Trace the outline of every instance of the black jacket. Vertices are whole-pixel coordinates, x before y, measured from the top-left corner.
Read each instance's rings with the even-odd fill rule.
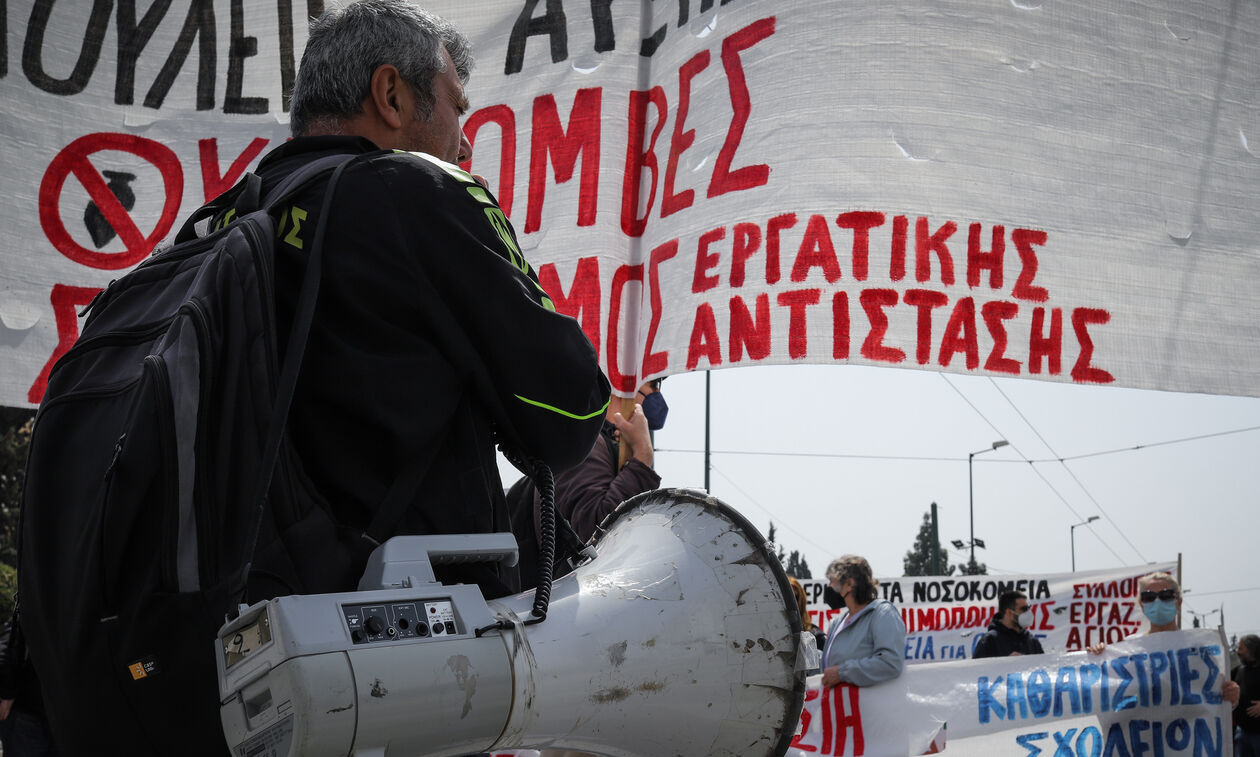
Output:
[[[1044,654],[1043,649],[1039,641],[1027,630],[1011,630],[1000,622],[1000,612],[991,621],[986,632],[979,639],[973,653],[973,658],[1004,657],[1017,652],[1021,654]]]
[[[299,165],[318,156],[336,153],[367,155],[343,172],[328,219],[318,302],[290,414],[289,437],[306,474],[341,528],[360,533],[371,524],[379,503],[405,472],[415,469],[423,474],[392,534],[478,533],[510,530],[494,449],[498,441],[562,470],[580,462],[592,446],[603,420],[611,389],[577,320],[558,313],[519,249],[515,235],[492,195],[458,168],[421,154],[379,151],[369,140],[351,137],[297,137],[266,156],[257,168],[266,192]],[[286,204],[279,220],[275,287],[279,333],[287,334],[326,183],[321,181]],[[490,596],[506,592],[486,565],[438,569],[439,580],[477,582]],[[265,593],[336,590],[328,587],[275,587]],[[301,552],[300,537],[288,535],[288,553]]]
[[[1260,663],[1253,663],[1249,665],[1240,665],[1233,668],[1231,679],[1240,685],[1240,697],[1238,705],[1233,708],[1233,723],[1247,733],[1260,733],[1260,718],[1249,715],[1246,710],[1255,701],[1260,699]]]

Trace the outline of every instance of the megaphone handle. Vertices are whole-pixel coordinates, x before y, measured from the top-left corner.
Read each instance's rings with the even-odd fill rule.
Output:
[[[628,420],[632,417],[637,404],[635,398],[619,398],[620,410],[622,417]],[[631,449],[623,437],[619,443],[619,456],[617,468],[619,472],[621,469],[631,457]]]

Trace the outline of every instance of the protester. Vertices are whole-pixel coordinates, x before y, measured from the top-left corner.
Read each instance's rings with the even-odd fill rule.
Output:
[[[821,653],[825,646],[826,635],[813,621],[807,609],[807,598],[804,588],[796,578],[789,576],[789,580],[801,617],[803,630],[813,636],[816,647]],[[818,672],[817,668],[810,673]]]
[[[635,398],[635,404],[628,418],[624,417],[622,403],[615,398],[610,401],[601,436],[582,463],[556,477],[556,505],[558,513],[568,520],[582,540],[589,540],[600,522],[622,502],[637,494],[659,488],[661,479],[654,469],[654,448],[651,432],[664,426],[663,399],[660,389],[662,380],[657,379],[642,385]],[[620,445],[627,447],[628,454],[624,464],[620,464]]]
[[[997,612],[989,624],[986,632],[978,639],[973,654],[973,658],[1001,657],[1014,655],[1043,654],[1043,649],[1039,640],[1033,636],[1029,630],[1033,622],[1032,612],[1026,594],[1018,590],[1009,590],[1001,593]]]
[[[906,628],[894,605],[876,595],[878,584],[866,559],[855,555],[844,555],[831,562],[826,571],[829,586],[847,610],[846,614],[833,620],[827,636],[823,654],[823,686],[829,688],[844,682],[859,686],[869,686],[893,679],[900,675],[904,667]]]
[[[653,468],[654,452],[651,432],[664,426],[664,414],[655,409],[663,406],[663,396],[660,392],[662,378],[644,384],[639,390],[629,418],[623,416],[622,401],[614,396],[610,401],[600,435],[583,462],[571,469],[555,476],[555,511],[570,523],[581,540],[588,541],[605,517],[624,501],[638,494],[659,488],[661,480]],[[509,489],[506,496],[519,551],[518,570],[520,589],[530,589],[536,585],[541,519],[540,498],[532,480],[524,476]],[[625,462],[620,464],[622,444],[628,452]],[[660,405],[648,399],[660,396]]]
[[[1233,682],[1239,686],[1239,699],[1233,711],[1233,722],[1236,728],[1235,739],[1235,757],[1260,757],[1260,637],[1255,634],[1246,634],[1237,641],[1236,651],[1241,663],[1233,669],[1231,677]]]
[[[560,470],[581,462],[599,431],[610,388],[577,321],[557,312],[519,248],[514,233],[488,189],[456,165],[471,155],[459,121],[469,106],[463,89],[472,65],[469,41],[449,23],[402,0],[366,0],[328,11],[313,22],[291,97],[291,140],[264,157],[258,168],[265,192],[307,161],[326,155],[361,156],[343,172],[328,219],[317,218],[325,184],[319,183],[293,198],[293,221],[281,228],[276,267],[277,317],[283,334],[293,319],[310,233],[326,220],[324,268],[317,306],[289,421],[288,436],[312,482],[342,532],[363,533],[379,514],[389,533],[433,534],[508,531],[510,526],[494,449],[496,441]],[[355,588],[362,561],[321,585],[292,586],[290,562],[324,559],[321,546],[298,534],[272,534],[265,529],[252,574],[251,597]],[[489,598],[510,590],[492,564],[434,565],[439,581],[478,584]],[[377,508],[398,486],[406,497],[397,517]]]
[[[1179,630],[1178,620],[1180,616],[1182,596],[1178,581],[1169,573],[1160,571],[1148,574],[1138,579],[1139,599],[1143,612],[1149,623],[1148,634]],[[1239,700],[1239,684],[1226,680],[1223,686],[1222,695],[1224,700],[1236,705]],[[1107,645],[1101,642],[1088,647],[1089,653],[1100,654]]]

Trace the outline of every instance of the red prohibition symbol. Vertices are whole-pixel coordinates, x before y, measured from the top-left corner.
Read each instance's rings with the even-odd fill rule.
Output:
[[[124,133],[93,133],[74,140],[53,159],[45,173],[39,192],[39,208],[40,222],[46,236],[56,249],[69,259],[92,268],[111,270],[127,268],[143,260],[172,227],[179,209],[183,185],[182,169],[175,153],[157,141]],[[160,217],[152,231],[146,236],[109,187],[101,172],[87,159],[93,154],[105,150],[127,152],[153,164],[161,174],[165,192],[165,200]],[[93,251],[79,244],[70,235],[61,214],[60,199],[66,180],[71,173],[80,182],[124,245],[126,250],[119,252]]]

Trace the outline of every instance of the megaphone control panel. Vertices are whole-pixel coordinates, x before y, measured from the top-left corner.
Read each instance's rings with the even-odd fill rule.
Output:
[[[217,659],[220,679],[221,718],[229,746],[236,757],[250,757],[256,753],[310,757],[374,753],[387,747],[415,754],[465,754],[485,751],[502,731],[511,707],[512,672],[503,638],[497,633],[478,638],[474,630],[497,621],[477,586],[445,585],[432,581],[428,562],[441,547],[444,560],[459,557],[449,537],[409,537],[383,551],[384,562],[368,566],[375,586],[362,584],[356,592],[281,597],[252,605],[220,629]]]
[[[342,612],[350,639],[356,645],[400,639],[451,636],[460,633],[453,604],[449,599],[425,601],[412,601],[397,603],[353,604],[342,605]]]

